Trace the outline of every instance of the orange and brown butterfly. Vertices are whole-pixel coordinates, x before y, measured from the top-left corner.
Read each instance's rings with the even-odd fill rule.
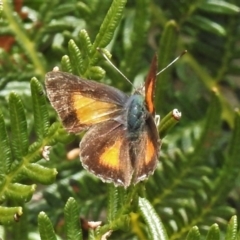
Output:
[[[157,69],[157,59],[156,55],[153,59],[144,87],[140,90],[136,90],[134,94],[130,96],[115,88],[92,80],[88,80],[65,72],[57,71],[47,72],[45,81],[47,94],[51,104],[57,112],[64,126],[68,132],[77,133],[87,129],[87,131],[80,143],[80,157],[83,167],[104,181],[112,182],[117,186],[127,187],[131,184],[135,184],[145,179],[154,172],[156,168],[161,144],[155,121],[154,97]]]

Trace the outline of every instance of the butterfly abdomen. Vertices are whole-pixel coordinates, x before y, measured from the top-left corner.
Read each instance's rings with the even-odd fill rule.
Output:
[[[143,96],[138,94],[134,94],[136,95],[132,95],[128,100],[126,104],[128,110],[127,113],[127,127],[128,137],[132,140],[138,138],[141,133],[141,131],[145,124],[148,114],[145,104],[145,100]]]

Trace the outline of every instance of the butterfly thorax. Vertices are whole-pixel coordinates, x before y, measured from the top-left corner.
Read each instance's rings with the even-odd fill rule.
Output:
[[[145,100],[143,96],[138,94],[133,94],[128,100],[126,104],[126,108],[127,110],[126,115],[126,119],[128,136],[130,140],[134,140],[138,138],[141,133],[141,129],[142,130],[149,115],[145,105]]]

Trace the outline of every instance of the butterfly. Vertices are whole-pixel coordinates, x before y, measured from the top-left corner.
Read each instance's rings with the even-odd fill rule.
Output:
[[[154,97],[157,72],[157,57],[155,56],[152,61],[151,66],[143,87],[130,96],[121,91],[116,88],[91,80],[84,79],[66,72],[57,71],[53,71],[46,74],[45,82],[47,95],[51,104],[58,114],[66,130],[71,133],[78,133],[84,130],[87,130],[80,143],[80,157],[83,167],[104,181],[108,182],[112,182],[117,186],[122,186],[126,188],[131,184],[135,184],[146,179],[153,173],[157,166],[161,142],[158,132],[155,117]]]

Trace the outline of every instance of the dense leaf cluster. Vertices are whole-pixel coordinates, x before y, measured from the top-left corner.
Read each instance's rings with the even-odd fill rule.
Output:
[[[238,0],[196,0],[192,1],[146,0],[133,1],[119,0],[86,0],[18,1],[0,0],[0,181],[0,234],[3,239],[99,239],[148,239],[177,240],[219,239],[234,240],[240,238],[237,217],[240,212],[239,198],[240,140],[239,83],[240,69],[239,65],[240,7]],[[157,52],[160,71],[185,49],[189,52],[179,61],[158,76],[155,100],[157,113],[162,117],[159,132],[163,142],[159,165],[153,176],[143,183],[125,189],[104,183],[83,169],[76,153],[81,136],[70,135],[64,130],[47,100],[44,88],[44,74],[57,65],[63,70],[88,79],[93,79],[118,88],[131,94],[131,87],[103,58],[96,48],[102,48],[105,53],[136,86],[141,86],[152,58]],[[176,123],[171,114],[175,107],[182,112],[182,118],[179,124],[169,131]],[[48,156],[48,146],[52,147]]]

